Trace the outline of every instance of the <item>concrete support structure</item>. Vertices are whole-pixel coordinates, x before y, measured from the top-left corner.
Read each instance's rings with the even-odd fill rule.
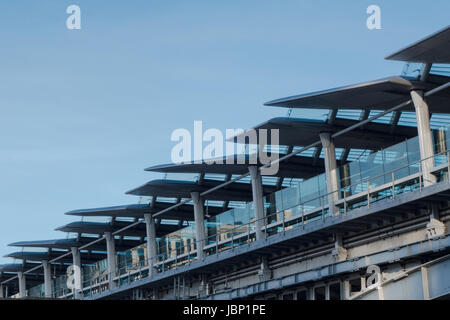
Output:
[[[26,280],[25,276],[23,272],[18,272],[17,277],[18,275],[19,291],[19,297],[22,298],[26,297]]]
[[[264,220],[265,216],[264,209],[264,204],[262,183],[262,179],[261,174],[257,166],[250,166],[249,170],[251,177],[252,190],[253,202],[255,218],[256,240],[262,239],[264,236],[262,229],[265,225]]]
[[[44,289],[45,297],[47,298],[51,298],[52,296],[51,277],[51,265],[48,261],[44,260],[43,262],[42,260],[44,275]]]
[[[0,284],[0,298],[4,298],[5,297],[4,294],[4,289],[2,284]]]
[[[75,299],[80,299],[82,298],[82,294],[81,290],[82,286],[81,271],[81,257],[79,249],[76,247],[72,247],[71,249],[73,258],[74,276],[75,281],[74,282],[74,291],[73,289]]]
[[[200,260],[204,258],[204,252],[203,250],[205,242],[205,238],[204,215],[204,204],[198,192],[192,192],[191,195],[194,206],[194,214],[196,234],[197,258]]]
[[[327,184],[328,200],[331,215],[335,215],[339,212],[334,203],[339,197],[339,189],[337,169],[337,165],[335,151],[335,146],[330,133],[328,132],[323,132],[319,134],[323,148],[324,152],[324,156],[326,179]]]
[[[347,250],[344,248],[343,243],[343,238],[342,233],[337,233],[334,235],[335,239],[335,246],[332,252],[332,255],[337,262],[343,261],[346,260],[347,256]]]
[[[432,137],[430,126],[430,121],[429,108],[424,98],[424,92],[421,90],[412,90],[411,93],[412,100],[415,108],[417,121],[418,137],[419,141],[420,153],[421,159],[426,159],[421,162],[421,170],[423,173],[423,183],[425,187],[436,183],[436,178],[431,172],[431,170],[434,166],[434,161],[433,157],[434,152],[433,148]]]
[[[116,275],[116,258],[115,241],[114,237],[111,232],[105,232],[106,246],[107,250],[108,272],[109,285],[111,288],[115,286],[114,279]]]
[[[147,248],[148,257],[149,261],[148,260],[149,270],[150,276],[154,274],[156,271],[154,267],[154,265],[156,262],[157,251],[156,242],[156,232],[154,219],[151,214],[145,214],[144,217],[146,225]]]
[[[446,227],[444,223],[440,221],[439,211],[439,204],[435,202],[431,202],[433,203],[430,203],[430,221],[427,225],[426,227],[427,231],[427,237],[429,238],[433,238],[433,237],[442,235],[446,233]]]
[[[262,256],[264,257],[261,257],[260,269],[258,272],[258,276],[261,282],[262,281],[267,281],[271,279],[272,279],[272,270],[270,269],[267,256]]]

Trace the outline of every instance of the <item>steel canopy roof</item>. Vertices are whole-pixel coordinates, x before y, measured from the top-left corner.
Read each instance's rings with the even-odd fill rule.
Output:
[[[359,122],[356,120],[337,118],[330,123],[328,121],[281,117],[277,117],[269,120],[255,127],[257,134],[259,129],[279,129],[280,139],[280,144],[291,146],[306,146],[318,140],[320,132],[326,132],[335,133]],[[372,122],[360,127],[333,139],[336,147],[376,150],[387,147],[413,137],[417,136],[417,128],[405,126],[398,126],[393,127],[389,124],[376,123]],[[235,137],[236,138],[245,135],[245,133]]]
[[[422,82],[412,78],[396,76],[331,89],[287,97],[267,102],[263,105],[272,106],[294,108],[340,109],[349,109],[386,110],[406,101],[410,99],[410,91],[414,89],[427,91],[436,87],[441,84],[447,83],[450,79],[448,77],[429,75],[427,82]],[[450,113],[450,90],[446,89],[426,98],[430,108],[430,112],[437,113]],[[402,109],[404,111],[414,111],[414,107],[411,103]]]
[[[8,246],[20,247],[41,248],[68,249],[75,247],[80,247],[89,243],[96,239],[95,238],[89,237],[79,237],[78,239],[76,238],[44,240],[30,241],[21,241],[8,244]],[[137,240],[123,239],[116,241],[115,247],[117,251],[124,251],[128,249],[133,248],[143,243]],[[91,250],[106,251],[106,244],[103,240],[90,246],[85,250]]]
[[[384,59],[395,60],[411,62],[432,63],[450,63],[450,26],[448,26],[441,30],[394,53]]]
[[[5,257],[30,261],[48,261],[60,256],[62,252],[33,252],[19,251],[17,252],[13,252],[4,256]],[[81,252],[81,260],[83,265],[87,264],[91,264],[106,258],[106,253],[91,253]],[[70,263],[74,262],[71,255],[62,258],[51,264]]]
[[[102,235],[106,232],[114,232],[127,226],[131,224],[130,222],[115,221],[114,224],[108,223],[77,221],[78,222],[73,222],[57,228],[56,231],[70,232],[88,234],[98,234]],[[127,229],[119,234],[125,236],[146,237],[146,228],[145,224],[141,223]],[[181,227],[173,224],[156,224],[156,234],[158,237],[177,230]]]
[[[147,204],[137,204],[107,207],[75,210],[67,212],[66,215],[89,217],[99,216],[120,217],[124,217],[141,218],[148,213],[152,214],[167,208],[173,205],[173,203],[161,202],[156,201],[153,207],[151,207]],[[163,218],[170,219],[181,219],[185,221],[193,221],[194,219],[193,205],[189,204],[185,204],[165,213]],[[222,208],[210,207],[209,212],[213,215],[215,215],[223,212]]]
[[[223,183],[222,181],[208,180],[204,179],[201,184],[195,182],[176,180],[172,180],[156,179],[158,180],[153,180],[139,187],[127,192],[127,194],[142,196],[159,196],[181,198],[191,198],[191,192],[197,192],[201,193],[219,185]],[[252,190],[250,184],[242,183],[232,183],[224,188],[212,192],[204,196],[203,198],[209,200],[240,201],[252,201]],[[276,190],[273,187],[263,186],[263,192],[268,194]]]
[[[231,157],[226,157],[211,159],[209,160],[220,160],[222,163],[212,163],[210,164],[205,162],[199,163],[194,162],[178,164],[173,163],[154,166],[146,168],[146,171],[170,173],[205,173],[226,174],[230,175],[247,173],[249,165],[262,165],[260,161],[256,164],[250,164],[248,155],[235,156]],[[279,177],[300,178],[307,179],[323,172],[324,172],[324,159],[317,159],[314,165],[312,157],[297,156],[290,159],[279,163],[279,170],[275,176]],[[280,157],[284,155],[281,153]],[[228,159],[229,164],[226,163]]]

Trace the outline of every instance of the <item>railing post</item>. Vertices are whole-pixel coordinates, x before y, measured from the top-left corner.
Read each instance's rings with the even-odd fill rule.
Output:
[[[232,249],[234,249],[234,235],[232,231],[231,238],[231,240],[232,244],[231,242],[232,246]]]
[[[267,239],[267,220],[265,216],[263,217],[264,225],[264,239]],[[258,224],[255,225],[258,226]]]
[[[218,253],[218,245],[219,239],[218,232],[216,232],[217,237],[216,238],[216,256]]]
[[[422,191],[422,169],[421,160],[419,160],[419,190]]]
[[[303,204],[301,208],[302,220],[302,229],[304,229],[305,222],[304,219],[304,206]]]
[[[392,171],[392,192],[393,198],[395,201],[395,178],[394,171]]]
[[[322,221],[326,220],[325,219],[324,208],[324,202],[321,195],[320,197],[319,195],[320,199],[322,214]],[[329,208],[330,212],[332,210],[330,205],[329,204]],[[329,198],[329,195],[328,196]]]
[[[447,181],[449,181],[450,183],[450,153],[448,150],[447,152]]]
[[[190,258],[190,244],[188,247],[188,264],[190,264],[191,263]]]
[[[347,212],[347,208],[346,193],[344,189],[344,199],[343,197],[344,203],[344,213],[346,216]]]

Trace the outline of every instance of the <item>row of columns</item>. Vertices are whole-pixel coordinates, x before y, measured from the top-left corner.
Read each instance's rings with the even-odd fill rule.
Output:
[[[421,159],[427,159],[422,161],[422,170],[424,182],[424,186],[428,186],[436,182],[436,177],[430,172],[434,165],[432,138],[430,124],[429,108],[424,98],[424,92],[420,90],[412,90],[411,96],[416,112],[419,144]],[[339,213],[338,209],[334,204],[339,198],[339,185],[334,142],[330,132],[323,132],[319,135],[324,153],[325,170],[330,214],[334,215]],[[261,173],[257,166],[249,166],[249,172],[251,177],[252,193],[255,217],[256,239],[262,239],[264,235],[263,229],[265,216]],[[204,250],[206,236],[204,224],[204,201],[198,192],[191,192],[194,209],[194,216],[196,228],[197,259],[202,260],[204,256]],[[155,221],[151,214],[144,214],[146,226],[147,244],[150,276],[155,273],[154,264],[157,253],[156,240]],[[114,286],[114,277],[116,273],[116,256],[114,238],[111,232],[105,232],[107,252],[108,268],[110,288]],[[45,296],[51,298],[51,274],[50,265],[47,261],[43,261],[44,270]],[[343,244],[341,234],[335,234],[335,248],[332,255],[340,259],[345,258],[346,254]],[[72,247],[73,265],[81,270],[80,252],[78,248]],[[24,297],[26,292],[25,285],[25,277],[23,273],[18,272],[20,297]],[[82,298],[80,289],[74,289],[74,295],[76,299]]]
[[[436,181],[436,177],[430,172],[434,166],[434,161],[433,157],[434,153],[432,139],[432,134],[430,126],[430,114],[428,105],[424,97],[424,92],[421,90],[412,90],[410,94],[414,105],[416,114],[420,154],[422,160],[421,167],[425,187],[434,184]],[[329,132],[322,132],[319,136],[324,152],[325,171],[326,177],[328,197],[328,202],[331,214],[336,214],[337,210],[334,204],[339,198],[339,187],[337,167],[334,142]]]

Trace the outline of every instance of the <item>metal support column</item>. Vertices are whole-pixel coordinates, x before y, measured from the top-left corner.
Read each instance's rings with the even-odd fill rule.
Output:
[[[81,299],[82,297],[82,293],[81,288],[82,290],[81,269],[81,257],[79,249],[76,247],[71,247],[72,254],[73,258],[73,262],[74,274],[73,273],[74,279],[74,288],[73,290],[75,299]]]
[[[257,166],[249,166],[249,171],[251,176],[252,190],[253,201],[255,220],[256,240],[262,239],[264,236],[262,229],[265,225],[264,220],[265,215],[264,210],[264,204],[262,182],[262,178]]]
[[[18,275],[19,291],[19,297],[22,298],[26,297],[26,281],[25,276],[23,272],[18,272],[17,277]]]
[[[196,235],[197,257],[200,260],[204,258],[204,254],[203,250],[205,242],[205,237],[204,214],[204,207],[203,200],[200,196],[198,192],[192,192],[191,195],[194,206],[194,213],[195,223]]]
[[[108,273],[109,285],[111,289],[115,286],[114,279],[116,275],[116,256],[115,245],[115,241],[114,237],[111,232],[105,232],[106,245],[107,251]]]
[[[324,158],[325,165],[326,181],[327,183],[328,201],[330,211],[330,215],[338,214],[338,210],[334,204],[338,200],[339,196],[338,190],[339,188],[338,182],[337,165],[335,151],[335,146],[333,141],[329,132],[323,132],[319,134],[322,145],[323,146],[325,159]]]
[[[431,170],[434,166],[434,161],[433,157],[434,154],[430,124],[429,108],[424,98],[424,92],[421,90],[412,90],[411,93],[412,100],[414,104],[416,114],[420,154],[422,160],[421,164],[423,175],[424,185],[425,187],[436,183],[436,178],[431,172]]]
[[[44,274],[44,294],[46,298],[51,298],[52,296],[51,276],[51,265],[47,260],[43,260],[45,261],[42,261]]]
[[[149,272],[149,276],[152,276],[156,271],[153,266],[157,262],[156,257],[157,256],[156,237],[155,223],[154,219],[151,214],[145,214],[144,217],[146,225],[147,248],[148,258]]]

